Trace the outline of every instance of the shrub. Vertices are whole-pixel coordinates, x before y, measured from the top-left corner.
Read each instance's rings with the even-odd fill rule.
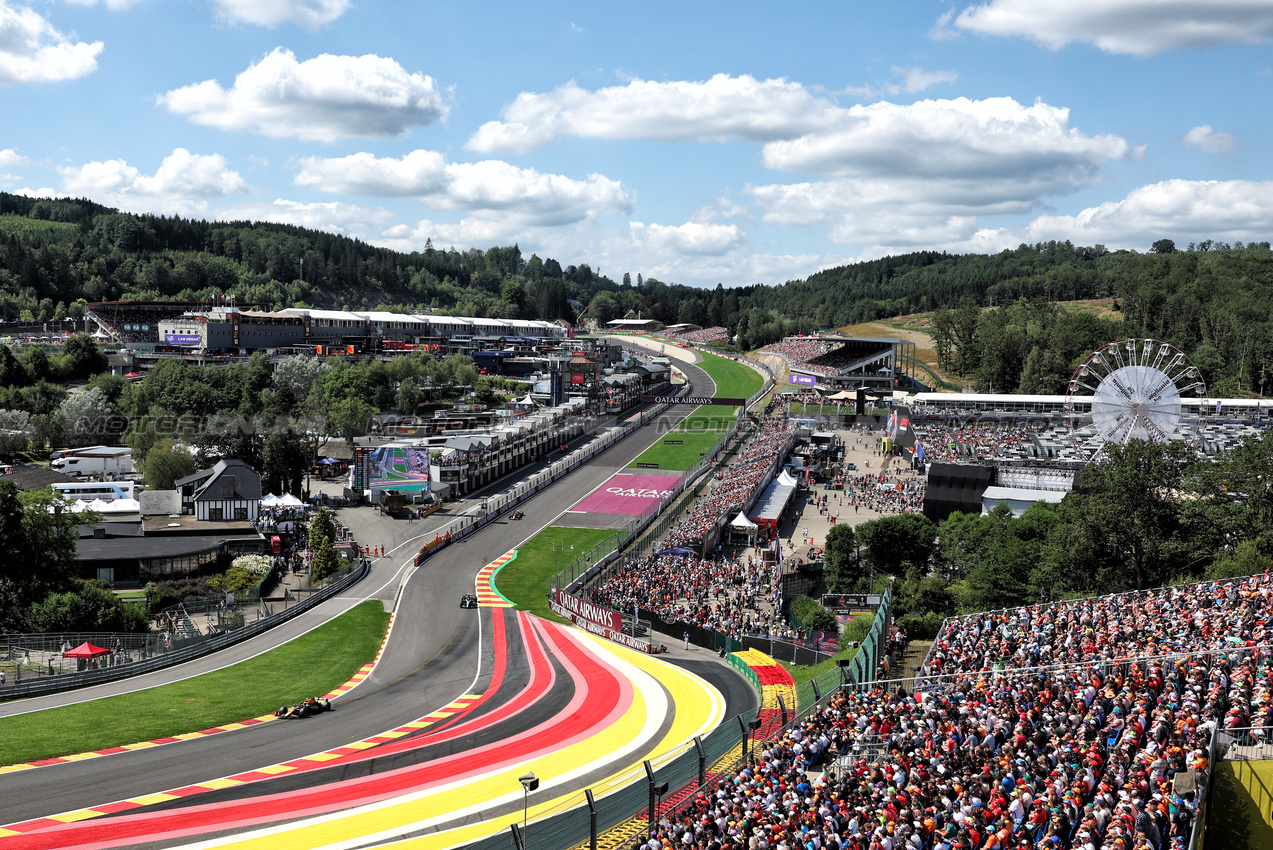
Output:
[[[910,614],[896,621],[896,625],[905,631],[909,639],[930,640],[936,637],[945,618],[943,614],[931,611],[922,615]]]
[[[261,575],[249,571],[234,564],[224,573],[208,578],[207,585],[210,589],[225,593],[234,593],[238,594],[255,588],[261,579]]]
[[[811,598],[806,596],[799,596],[792,600],[791,607],[791,612],[793,616],[804,629],[834,633],[838,632],[838,623],[833,613]]]
[[[237,557],[232,562],[232,568],[237,568],[260,577],[268,574],[273,567],[273,560],[270,556],[249,554]]]

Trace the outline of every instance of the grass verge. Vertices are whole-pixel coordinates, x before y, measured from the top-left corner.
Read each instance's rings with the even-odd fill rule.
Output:
[[[517,557],[497,574],[495,583],[500,593],[522,609],[545,619],[560,622],[566,621],[551,611],[548,605],[549,592],[553,578],[560,568],[564,569],[574,557],[617,533],[614,529],[573,528],[558,526],[549,526],[517,549]],[[565,550],[559,555],[554,548],[554,544],[564,544]]]
[[[659,442],[645,451],[631,463],[629,468],[638,468],[641,464],[656,463],[660,469],[685,470],[698,461],[701,455],[715,445],[721,434],[733,424],[738,414],[738,408],[728,408],[716,405],[703,405],[675,428],[663,435]],[[749,367],[729,359],[708,353],[703,353],[704,360],[699,364],[712,378],[716,385],[715,398],[746,398],[762,386],[763,377]],[[665,440],[681,441],[681,445],[667,444]]]
[[[85,703],[0,719],[0,764],[7,765],[112,747],[207,729],[272,712],[281,705],[328,692],[351,678],[363,665],[373,660],[384,638],[389,618],[379,601],[366,601],[326,624],[261,655],[220,670],[180,682]]]

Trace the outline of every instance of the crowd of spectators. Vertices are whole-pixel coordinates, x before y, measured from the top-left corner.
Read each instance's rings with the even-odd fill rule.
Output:
[[[766,475],[773,469],[775,460],[781,457],[795,432],[797,426],[780,418],[766,417],[728,467],[719,469],[715,472],[709,493],[697,500],[692,508],[683,514],[671,528],[659,548],[666,550],[698,544],[717,527],[721,518],[741,508],[763,482]]]
[[[792,368],[831,377],[839,376],[853,363],[861,359],[866,352],[846,348],[843,341],[825,340],[815,337],[790,337],[760,349],[764,352],[778,355],[786,359]],[[869,363],[865,369],[869,373],[877,370]]]
[[[1273,580],[1264,574],[1223,584],[1207,583],[973,615],[950,622],[939,637],[919,693],[904,689],[841,692],[762,748],[741,771],[726,774],[661,820],[643,840],[649,849],[678,846],[727,850],[961,850],[1025,848],[1096,850],[1180,850],[1188,845],[1198,806],[1197,794],[1175,786],[1176,774],[1194,770],[1200,788],[1209,778],[1209,744],[1214,728],[1273,725],[1273,660],[1262,646],[1272,625]]]
[[[707,328],[676,334],[676,338],[690,342],[709,343],[724,339],[728,339],[729,335],[728,329],[720,326],[716,326]]]
[[[886,515],[922,511],[927,479],[910,468],[891,472],[865,473],[856,475],[846,474],[843,479],[843,492],[829,497],[828,508],[836,516],[847,516],[850,508],[856,514],[864,510]]]
[[[1012,420],[969,420],[952,423],[930,420],[911,419],[911,428],[924,447],[925,460],[929,462],[971,462],[1020,454],[1022,449],[1035,444],[1037,437],[1047,428],[1043,423]]]
[[[591,591],[593,601],[620,611],[652,611],[665,622],[693,624],[738,639],[744,636],[757,635],[788,638],[796,633],[776,611],[777,565],[754,560],[753,556],[725,558],[657,554],[616,569]]]

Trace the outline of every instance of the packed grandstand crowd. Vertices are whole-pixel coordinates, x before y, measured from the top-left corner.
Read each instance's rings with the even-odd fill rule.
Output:
[[[855,361],[860,360],[863,354],[843,348],[844,342],[814,338],[793,337],[782,340],[765,347],[760,351],[781,356],[795,369],[831,377],[838,376]]]
[[[666,550],[699,543],[717,527],[722,517],[741,508],[763,482],[765,477],[774,467],[775,460],[784,453],[796,429],[796,424],[785,421],[785,417],[766,417],[758,430],[749,437],[747,442],[727,468],[717,470],[709,493],[703,497],[671,527],[660,548]]]
[[[760,635],[785,638],[794,636],[795,632],[767,601],[773,601],[778,565],[755,561],[751,555],[744,558],[703,558],[691,555],[657,554],[616,569],[591,591],[593,601],[621,611],[652,611],[665,622],[693,624],[736,638],[752,635]]]
[[[90,315],[104,326],[111,333],[116,341],[125,342],[159,342],[159,321],[179,316],[184,310],[184,304],[173,307],[130,307],[124,310],[103,308],[96,311],[90,310]]]
[[[843,493],[830,497],[829,508],[832,514],[847,516],[851,507],[855,514],[865,510],[885,515],[922,511],[927,479],[911,470],[902,472],[848,475],[843,478]]]
[[[679,339],[691,342],[709,343],[728,338],[730,333],[727,328],[716,326],[698,330],[679,333],[674,336]]]
[[[839,692],[760,749],[739,772],[725,773],[666,815],[641,841],[650,850],[679,847],[731,850],[1034,850],[1182,850],[1189,845],[1200,802],[1192,787],[1205,788],[1210,774],[1210,743],[1217,724],[1229,730],[1260,726],[1261,732],[1233,732],[1240,740],[1262,740],[1273,725],[1273,658],[1263,646],[1273,625],[1273,580],[1267,574],[1223,583],[1212,582],[978,614],[947,622],[913,694],[902,688]]]

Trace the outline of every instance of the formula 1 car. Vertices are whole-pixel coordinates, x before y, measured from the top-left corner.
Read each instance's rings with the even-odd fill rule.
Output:
[[[302,718],[313,716],[332,709],[330,701],[324,698],[315,698],[311,697],[290,707],[283,705],[274,713],[276,717],[283,719]]]
[[[475,609],[479,607],[477,597],[472,594],[467,594],[462,597],[460,605],[461,609],[466,609],[470,608]]]
[[[511,520],[520,520],[524,518],[524,512],[517,510],[519,511],[514,511],[509,515]]]

